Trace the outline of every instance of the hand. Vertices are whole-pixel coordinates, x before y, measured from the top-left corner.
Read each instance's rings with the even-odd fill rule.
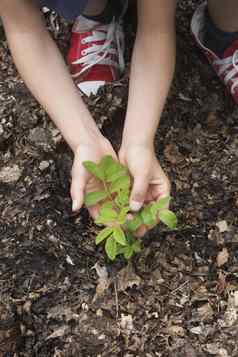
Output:
[[[106,155],[110,155],[117,160],[117,157],[110,143],[107,139],[103,138],[98,138],[98,140],[95,140],[88,143],[79,145],[75,151],[74,162],[72,171],[71,195],[73,202],[72,210],[75,212],[79,210],[83,205],[85,193],[95,191],[101,190],[102,188],[100,182],[89,173],[83,166],[83,162],[88,160],[92,161],[96,163],[100,162],[102,158]],[[100,205],[96,205],[89,208],[89,212],[94,219],[97,216]]]
[[[170,182],[160,165],[155,155],[153,148],[141,145],[130,146],[125,148],[122,147],[119,154],[120,162],[128,167],[130,173],[134,180],[130,200],[130,204],[131,210],[135,212],[140,210],[144,203],[148,203],[159,200],[159,199],[170,195]],[[145,235],[146,227],[145,226],[140,229],[139,236]]]

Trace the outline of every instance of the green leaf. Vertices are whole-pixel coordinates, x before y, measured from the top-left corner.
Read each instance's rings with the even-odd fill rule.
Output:
[[[111,235],[112,235],[113,231],[113,228],[109,227],[108,227],[104,229],[97,235],[96,240],[96,245],[100,244],[100,243]]]
[[[113,207],[113,203],[111,201],[107,201],[109,202],[105,202],[101,207],[101,210],[108,209],[112,209]]]
[[[171,198],[172,197],[169,196],[162,198],[157,202],[152,203],[151,208],[153,213],[157,215],[158,211],[163,209],[167,209],[167,208],[169,205]]]
[[[105,245],[105,249],[108,256],[111,260],[115,260],[117,253],[117,244],[114,238],[112,236],[108,238]]]
[[[132,245],[128,245],[124,247],[118,247],[117,251],[117,255],[122,254],[124,255],[125,259],[129,260],[133,255],[135,253],[139,253],[141,250],[141,245],[140,241],[135,241]]]
[[[175,229],[177,225],[177,219],[176,215],[171,211],[166,209],[165,210],[161,210],[159,213],[159,219],[167,226],[171,229]]]
[[[119,246],[118,244],[117,248],[117,252],[116,255],[119,255],[124,254],[125,246]]]
[[[99,165],[102,170],[103,170],[105,174],[111,170],[115,166],[115,162],[112,157],[113,156],[108,155],[106,156],[104,156],[101,161]]]
[[[115,199],[115,203],[119,206],[122,206],[129,205],[129,194],[130,194],[128,189],[124,190],[120,190]]]
[[[126,235],[126,238],[129,245],[132,245],[135,240],[132,233],[128,231]]]
[[[85,197],[84,201],[87,207],[88,206],[92,206],[105,199],[108,197],[108,193],[105,191],[94,191],[96,192],[91,192],[86,194]]]
[[[137,231],[139,227],[143,224],[143,222],[141,218],[140,214],[136,214],[132,220],[128,220],[127,223],[127,227],[129,230],[129,231],[133,232]]]
[[[110,207],[108,206],[103,206],[100,210],[99,212],[99,216],[97,218],[95,222],[98,224],[107,224],[112,222],[116,220],[117,220],[118,215],[116,211]]]
[[[122,165],[118,162],[113,159],[112,156],[106,156],[101,160],[100,165],[100,166],[103,170],[105,174],[106,180],[109,182],[115,181],[118,178],[123,175],[123,173],[127,174],[127,169]]]
[[[137,240],[133,243],[132,247],[134,252],[137,253],[141,252],[141,242],[138,240]]]
[[[127,174],[127,170],[123,168],[117,168],[117,171],[113,174],[109,175],[111,176],[108,175],[107,180],[109,182],[113,182],[122,177],[122,176],[126,176]]]
[[[119,178],[111,184],[110,191],[112,193],[119,192],[121,190],[125,190],[129,189],[130,185],[130,177],[128,176],[123,176]]]
[[[118,223],[121,225],[125,224],[127,216],[128,211],[129,213],[130,208],[128,205],[127,207],[123,207],[120,212],[118,216]]]
[[[83,163],[84,167],[94,176],[101,180],[102,181],[103,181],[105,177],[104,176],[104,172],[102,168],[98,165],[90,161],[86,161],[84,162]]]
[[[124,250],[124,255],[125,259],[129,260],[133,255],[134,251],[132,246],[130,245],[129,245],[125,247]]]
[[[103,218],[112,220],[117,218],[118,216],[117,212],[112,208],[110,207],[103,207],[102,209],[101,207],[100,214]]]
[[[144,224],[148,226],[152,226],[152,225],[156,224],[156,221],[151,211],[151,207],[150,206],[146,206],[141,212],[141,217]]]
[[[124,233],[122,229],[119,227],[115,227],[113,230],[113,236],[116,242],[121,245],[126,246],[127,244],[126,238]]]

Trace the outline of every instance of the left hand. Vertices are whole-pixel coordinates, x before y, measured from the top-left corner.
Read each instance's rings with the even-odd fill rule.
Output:
[[[121,163],[128,167],[129,172],[134,180],[130,200],[130,206],[132,211],[136,212],[140,210],[145,202],[147,204],[153,201],[157,201],[163,197],[169,196],[171,187],[169,180],[160,165],[156,157],[153,147],[150,147],[142,145],[132,145],[125,148],[122,147],[119,153],[119,158]],[[146,227],[141,227],[139,234],[140,236],[144,235],[146,231]]]
[[[85,161],[92,161],[98,164],[104,156],[108,155],[112,156],[117,161],[117,156],[112,147],[110,142],[106,138],[98,136],[99,137],[95,137],[93,141],[88,141],[87,144],[79,144],[74,153],[74,162],[72,170],[72,174],[71,193],[73,204],[73,211],[78,211],[82,207],[84,200],[85,194],[89,192],[98,191],[103,189],[101,182],[94,177],[84,168],[83,163]],[[99,212],[100,208],[100,204],[89,207],[88,208],[90,215],[95,219]]]

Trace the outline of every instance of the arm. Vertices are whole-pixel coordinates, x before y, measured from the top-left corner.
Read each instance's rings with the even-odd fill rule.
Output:
[[[33,6],[32,2],[27,0],[1,0],[2,14],[2,18],[8,41],[15,63],[25,82],[35,97],[46,110],[52,119],[61,131],[71,148],[75,150],[81,140],[87,140],[91,134],[92,137],[99,135],[98,131],[80,96],[69,75],[65,64],[54,42],[51,38],[45,26],[39,10]]]
[[[129,98],[126,122],[124,130],[124,143],[132,143],[135,139],[137,144],[141,144],[152,145],[160,116],[164,106],[173,75],[175,62],[175,4],[176,0],[140,0],[138,3],[138,28],[132,61]],[[132,135],[138,127],[140,130],[136,136]]]
[[[132,62],[128,107],[121,150],[121,160],[127,163],[135,179],[134,190],[132,200],[141,203],[145,200],[148,189],[149,181],[154,181],[153,167],[155,166],[153,145],[154,141],[154,137],[159,123],[160,116],[164,106],[174,72],[175,60],[175,18],[176,0],[138,0],[138,27]],[[168,181],[160,168],[164,185],[162,195],[169,194],[169,186]]]
[[[33,1],[29,0],[0,0],[0,13],[4,26],[9,44],[15,63],[25,82],[35,97],[47,111],[49,115],[61,131],[67,142],[75,154],[75,163],[73,169],[73,177],[71,193],[74,201],[74,208],[79,209],[83,200],[83,194],[88,178],[86,173],[82,165],[82,161],[87,160],[97,161],[106,153],[114,154],[108,141],[102,136],[81,98],[79,92],[75,86],[69,74],[63,59],[57,47],[47,31],[39,9],[33,5]]]

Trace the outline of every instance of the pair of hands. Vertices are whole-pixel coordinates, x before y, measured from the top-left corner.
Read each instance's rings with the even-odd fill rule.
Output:
[[[96,142],[92,142],[88,144],[80,144],[75,151],[74,163],[72,170],[72,176],[71,193],[73,204],[72,211],[78,211],[83,205],[85,193],[100,190],[100,183],[87,172],[82,163],[89,160],[97,163],[106,155],[110,155],[115,159],[120,161],[123,165],[127,166],[130,173],[133,179],[133,185],[130,200],[130,204],[131,210],[135,212],[140,210],[144,203],[148,203],[159,200],[160,198],[168,196],[170,193],[170,183],[166,175],[160,165],[155,155],[153,147],[141,145],[122,146],[118,155],[117,156],[109,141],[106,138],[100,139]],[[98,205],[89,208],[89,212],[94,219],[97,215],[100,207]],[[144,235],[146,231],[146,227],[143,227],[140,232],[140,235]]]

